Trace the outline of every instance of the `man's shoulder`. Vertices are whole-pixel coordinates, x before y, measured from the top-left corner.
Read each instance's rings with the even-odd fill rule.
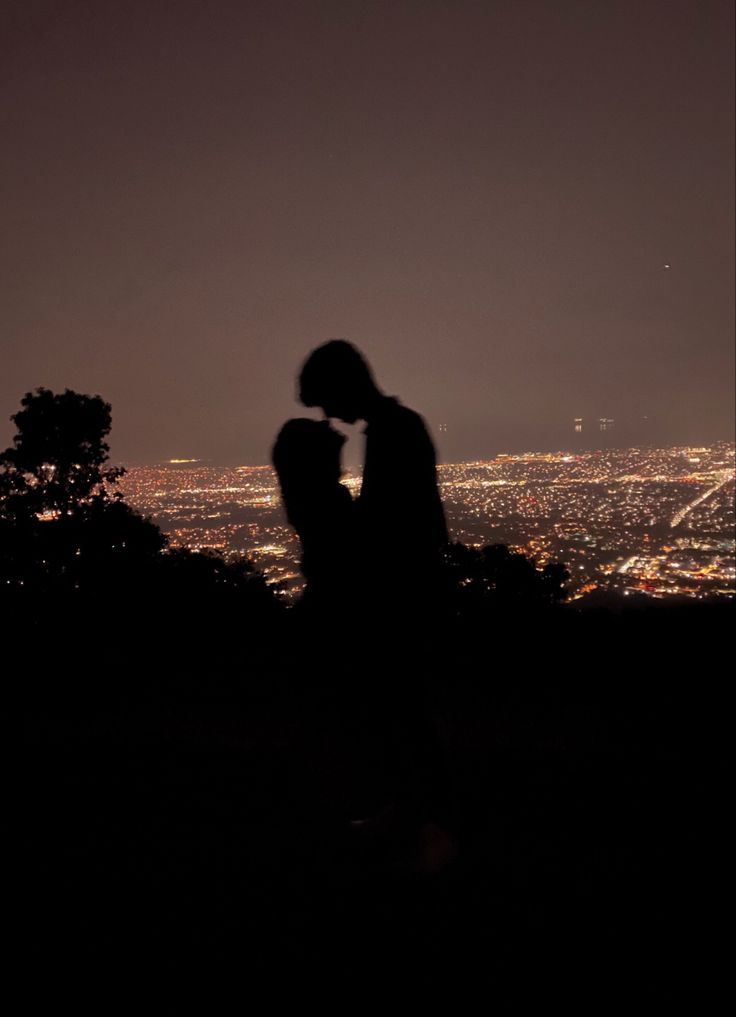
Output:
[[[393,460],[398,458],[404,467],[411,463],[415,468],[423,468],[424,464],[434,466],[436,459],[436,451],[424,418],[417,412],[403,405],[395,397],[386,397],[385,403],[366,429],[367,449],[372,449],[373,453]]]
[[[379,430],[399,430],[421,434],[429,434],[423,417],[417,412],[402,404],[397,397],[387,396],[381,404],[380,413],[374,418],[366,429],[367,434]]]

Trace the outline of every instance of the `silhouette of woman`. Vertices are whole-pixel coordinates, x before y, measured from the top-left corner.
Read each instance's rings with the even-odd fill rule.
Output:
[[[320,609],[337,609],[344,601],[348,583],[354,520],[354,506],[350,493],[340,480],[342,474],[341,451],[346,438],[331,427],[328,421],[300,418],[287,421],[279,433],[273,449],[272,458],[279,482],[288,520],[299,536],[302,546],[301,568],[307,583],[301,605]]]

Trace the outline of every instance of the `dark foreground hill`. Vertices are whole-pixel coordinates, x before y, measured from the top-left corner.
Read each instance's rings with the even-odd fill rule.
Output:
[[[428,633],[401,646],[309,634],[292,619],[273,634],[168,628],[142,638],[119,618],[113,639],[98,631],[81,643],[59,636],[23,647],[10,676],[23,740],[17,759],[20,817],[13,827],[22,860],[14,877],[22,898],[17,938],[31,972],[80,964],[135,975],[148,966],[179,981],[191,969],[233,974],[248,986],[331,985],[346,978],[357,992],[398,979],[418,992],[448,985],[456,996],[482,985],[485,1004],[582,1001],[594,1012],[617,999],[661,1007],[707,989],[715,957],[716,820],[724,806],[719,796],[725,643],[731,608],[695,607],[581,615],[566,608],[535,617],[488,617],[482,627]],[[349,822],[411,800],[412,749],[402,761],[400,742],[412,746],[415,730],[406,714],[423,718],[434,744],[431,776],[420,775],[422,805],[453,850],[432,865],[432,843],[400,820],[359,827]]]

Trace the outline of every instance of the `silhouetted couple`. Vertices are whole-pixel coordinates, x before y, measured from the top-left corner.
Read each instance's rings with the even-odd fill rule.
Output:
[[[384,828],[386,842],[409,854],[424,872],[438,868],[455,849],[452,840],[436,822],[442,773],[439,748],[425,712],[424,685],[433,648],[435,610],[439,601],[442,550],[449,537],[437,485],[435,449],[422,417],[379,389],[361,353],[347,341],[333,340],[315,349],[303,365],[299,380],[301,403],[322,408],[327,420],[293,419],[283,426],[274,448],[274,460],[288,517],[301,539],[306,590],[300,606],[308,625],[303,634],[317,651],[311,662],[338,680],[343,707],[336,737],[343,745],[337,752],[335,770],[347,776],[350,815],[369,818],[370,829]],[[362,486],[356,501],[340,482],[343,436],[330,426],[329,417],[352,424],[364,419],[366,439]],[[354,663],[348,670],[339,648],[347,652]]]
[[[302,543],[302,569],[307,582],[303,603],[333,611],[350,603],[388,623],[424,602],[438,587],[441,550],[448,540],[444,513],[437,486],[435,449],[422,417],[379,389],[368,365],[358,350],[345,340],[332,340],[314,350],[303,365],[299,380],[299,398],[305,406],[322,408],[326,418],[336,418],[350,424],[365,420],[365,453],[361,491],[355,502],[341,482],[341,453],[345,437],[331,427],[329,420],[293,419],[284,424],[276,442],[273,455],[287,514]]]

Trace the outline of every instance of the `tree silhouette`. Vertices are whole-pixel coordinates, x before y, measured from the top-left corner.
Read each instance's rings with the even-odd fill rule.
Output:
[[[35,515],[58,517],[73,514],[92,502],[106,502],[112,497],[109,489],[125,471],[121,468],[102,468],[108,457],[109,447],[105,439],[111,429],[111,406],[100,397],[83,395],[67,389],[60,395],[42,387],[25,395],[21,401],[22,409],[11,417],[18,429],[12,446],[0,454],[0,494],[4,517],[18,520]]]
[[[134,512],[113,488],[124,469],[104,467],[110,451],[106,439],[111,427],[111,406],[98,396],[87,396],[68,389],[60,395],[42,387],[23,396],[22,409],[11,418],[18,428],[12,445],[0,455],[0,576],[9,587],[24,586],[35,592],[92,590],[120,578],[119,573],[158,554],[166,545],[166,539],[157,526]]]
[[[0,454],[0,592],[12,617],[30,619],[37,628],[77,629],[82,618],[82,638],[103,637],[110,620],[129,619],[139,629],[162,631],[169,624],[199,625],[204,633],[226,620],[248,625],[275,613],[278,601],[265,579],[245,558],[227,562],[215,554],[168,548],[168,540],[156,524],[127,505],[114,487],[124,469],[106,467],[109,449],[106,439],[111,427],[111,406],[100,397],[80,394],[68,389],[60,395],[42,387],[22,399],[23,409],[12,417],[18,429],[12,446]]]
[[[563,564],[551,563],[539,570],[534,561],[521,553],[513,552],[505,545],[490,545],[480,549],[456,543],[448,545],[445,551],[445,580],[446,597],[452,614],[464,618],[471,618],[492,609],[497,612],[511,613],[552,607],[564,601],[567,593],[564,585],[570,575]]]

